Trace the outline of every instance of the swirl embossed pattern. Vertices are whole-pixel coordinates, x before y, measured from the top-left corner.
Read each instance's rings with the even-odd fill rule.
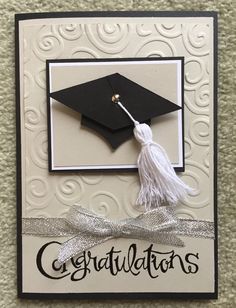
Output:
[[[47,126],[45,68],[43,63],[47,59],[84,58],[97,58],[146,57],[162,57],[185,56],[185,128],[186,172],[181,175],[182,179],[195,188],[195,192],[184,202],[178,206],[178,213],[184,217],[205,218],[204,215],[211,219],[212,212],[209,193],[212,183],[210,165],[213,146],[211,140],[212,122],[210,118],[210,113],[212,109],[211,72],[211,61],[212,57],[210,36],[212,29],[210,25],[204,23],[198,24],[190,22],[183,24],[177,21],[173,23],[103,23],[38,24],[30,27],[24,26],[24,117],[26,145],[24,149],[26,162],[24,171],[27,184],[25,188],[25,193],[27,204],[24,211],[26,216],[56,216],[65,212],[67,208],[73,204],[78,203],[108,217],[114,217],[119,218],[138,215],[143,209],[136,206],[135,201],[139,186],[137,174],[49,174],[47,163],[48,158],[47,149]]]

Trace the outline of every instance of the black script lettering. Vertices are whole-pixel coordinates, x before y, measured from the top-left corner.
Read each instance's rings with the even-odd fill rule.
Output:
[[[135,262],[137,251],[137,245],[135,244],[131,244],[128,250],[128,268],[126,272],[131,272],[134,276],[135,274],[135,276],[139,274],[139,272],[134,272],[133,269],[132,269]]]
[[[173,259],[175,254],[174,250],[168,252],[169,256],[169,260],[165,259],[162,260],[160,265],[161,267],[161,271],[164,273],[170,269],[174,269]],[[162,254],[166,254],[168,253],[164,253]]]
[[[91,253],[90,250],[87,254],[87,259],[86,256],[86,252],[83,252],[79,257],[71,259],[71,264],[77,269],[71,276],[71,280],[74,281],[79,281],[86,277],[91,271],[88,266],[89,266]]]
[[[169,268],[169,262],[165,257],[163,260],[163,256],[169,257],[169,259],[172,252],[173,251],[167,252],[161,252],[153,250],[153,244],[151,244],[148,249],[147,249],[143,252],[147,252],[148,265],[147,268],[149,275],[152,278],[156,278],[160,275],[158,274],[154,275],[154,269],[157,273],[159,269],[162,273],[165,273]],[[159,260],[160,256],[162,258]],[[165,267],[163,266],[166,265]]]
[[[98,270],[99,268],[98,272],[99,271],[104,268],[109,269],[109,264],[108,266],[109,262],[109,257],[105,258],[101,258],[98,262]]]
[[[44,269],[42,264],[42,260],[45,250],[51,245],[56,244],[61,245],[61,243],[54,241],[50,241],[52,242],[47,243],[41,247],[37,254],[36,261],[37,267],[41,274],[48,278],[53,279],[61,279],[69,275],[70,275],[70,273],[60,276],[55,276],[55,277],[48,274]],[[52,269],[57,272],[61,271],[61,273],[63,273],[67,271],[66,266],[64,265],[60,265],[56,267],[56,261],[58,260],[53,260],[52,265]]]
[[[181,268],[184,273],[187,274],[191,273],[190,269],[188,268],[190,267],[185,266],[184,262],[181,257],[180,255],[176,254],[173,252],[173,256],[172,254],[171,259],[170,263],[171,261],[170,265],[171,264],[170,268],[174,268],[174,260],[176,260],[176,258],[179,262]]]
[[[120,260],[119,256],[118,256],[114,258],[114,265],[115,265],[114,267],[112,262],[111,265],[110,270],[112,275],[116,276],[119,272],[123,270],[124,272],[128,272],[127,271],[125,267],[126,260],[125,256],[121,262],[121,264],[119,264]]]
[[[139,270],[138,271],[138,273],[140,273],[140,269],[143,268],[144,268],[145,261],[145,257],[141,258],[139,258],[135,261],[134,265],[135,269]]]
[[[128,268],[127,273],[129,272],[136,276],[140,274],[140,271],[138,267],[137,266],[137,245],[135,244],[131,244],[128,250]]]
[[[119,255],[117,257],[116,255],[122,252],[120,251],[122,250],[115,250],[114,247],[112,247],[109,252],[106,253],[107,258],[101,258],[99,261],[97,256],[93,257],[94,265],[94,269],[99,272],[99,271],[103,269],[103,268],[108,269],[113,276],[116,276],[120,270],[119,268],[119,264],[120,260]]]
[[[109,252],[105,254],[109,256],[109,265],[110,273],[114,276],[116,276],[120,270],[121,271],[122,271],[124,264],[125,259],[123,262],[120,268],[119,267],[119,260],[120,262],[119,256],[114,257],[114,254],[118,254],[121,253],[121,250],[115,250],[114,245]]]
[[[188,266],[189,272],[189,273],[193,273],[194,274],[198,272],[199,268],[197,264],[192,262],[189,260],[191,256],[192,257],[193,257],[197,259],[197,260],[199,259],[199,255],[198,253],[194,254],[192,253],[188,253],[187,255],[186,253],[185,259],[187,263],[192,264]]]
[[[42,275],[50,279],[62,279],[69,276],[72,282],[80,281],[84,279],[93,272],[99,272],[102,270],[106,270],[113,276],[115,276],[122,272],[130,275],[137,276],[142,272],[147,274],[152,279],[159,277],[161,274],[165,274],[170,270],[177,268],[181,270],[186,274],[196,274],[199,269],[198,263],[199,257],[199,253],[183,253],[182,255],[176,254],[174,250],[163,252],[158,251],[153,249],[153,243],[146,250],[138,250],[137,244],[132,243],[126,251],[116,250],[114,246],[107,252],[104,252],[103,256],[93,255],[90,250],[82,252],[78,257],[74,257],[65,264],[61,265],[55,259],[50,263],[50,260],[44,261],[48,258],[50,251],[50,247],[53,245],[61,245],[59,242],[51,241],[42,246],[37,253],[36,262],[38,269]],[[47,264],[47,268],[43,268],[45,264]],[[48,269],[49,264],[52,267]]]
[[[67,268],[65,263],[61,265],[62,264],[59,264],[57,259],[55,259],[52,264],[52,267],[54,271],[60,271],[61,269],[61,273],[67,272]]]

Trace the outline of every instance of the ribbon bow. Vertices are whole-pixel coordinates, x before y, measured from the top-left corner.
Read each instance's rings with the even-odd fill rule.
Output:
[[[174,234],[169,232],[178,226],[178,220],[174,213],[174,209],[171,207],[158,208],[142,214],[135,218],[124,219],[119,221],[112,221],[102,217],[98,216],[92,212],[80,206],[72,206],[68,213],[66,220],[71,226],[73,228],[78,230],[78,234],[74,237],[63,243],[59,251],[58,260],[59,263],[64,263],[72,257],[94,246],[102,243],[114,238],[130,238],[144,240],[156,243],[178,246],[183,247],[184,245],[183,241]]]

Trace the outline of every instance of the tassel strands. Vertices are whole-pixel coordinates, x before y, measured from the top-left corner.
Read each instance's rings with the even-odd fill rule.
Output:
[[[113,101],[117,103],[130,118],[134,124],[134,135],[136,139],[141,145],[142,148],[137,161],[141,187],[136,203],[139,205],[144,205],[147,210],[157,207],[166,203],[173,205],[177,204],[179,200],[183,200],[187,194],[192,192],[192,189],[181,180],[176,174],[174,168],[173,168],[166,152],[163,147],[153,141],[152,136],[152,130],[147,124],[143,123],[141,124],[132,117],[132,116],[119,100],[119,95],[116,95]]]
[[[146,210],[150,210],[150,208],[156,207],[166,202],[176,206],[178,201],[184,199],[188,193],[192,190],[177,176],[164,148],[152,141],[152,132],[150,127],[146,123],[135,125],[134,132],[135,137],[142,147],[142,148],[137,161],[141,187],[137,200],[137,204],[145,206]]]

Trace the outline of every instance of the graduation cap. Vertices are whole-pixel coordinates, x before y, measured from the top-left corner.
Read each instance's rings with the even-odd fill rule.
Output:
[[[187,194],[191,190],[176,174],[165,150],[158,144],[152,140],[152,132],[150,126],[143,122],[150,122],[151,118],[175,111],[181,108],[168,100],[160,96],[117,73],[55,92],[50,94],[51,97],[65,105],[82,114],[82,124],[87,126],[93,129],[99,133],[115,148],[130,137],[133,132],[135,137],[142,147],[137,162],[139,172],[141,188],[137,200],[137,204],[144,205],[147,210],[160,205],[164,202],[175,204]]]
[[[117,104],[112,103],[112,97],[118,93],[124,105],[134,118],[141,123],[145,123],[150,124],[152,118],[172,112],[181,109],[181,107],[158,95],[118,73],[116,73],[104,77],[51,93],[49,96],[81,114],[81,124],[95,131],[104,138],[114,149],[133,136],[133,124],[129,117],[121,110]]]

